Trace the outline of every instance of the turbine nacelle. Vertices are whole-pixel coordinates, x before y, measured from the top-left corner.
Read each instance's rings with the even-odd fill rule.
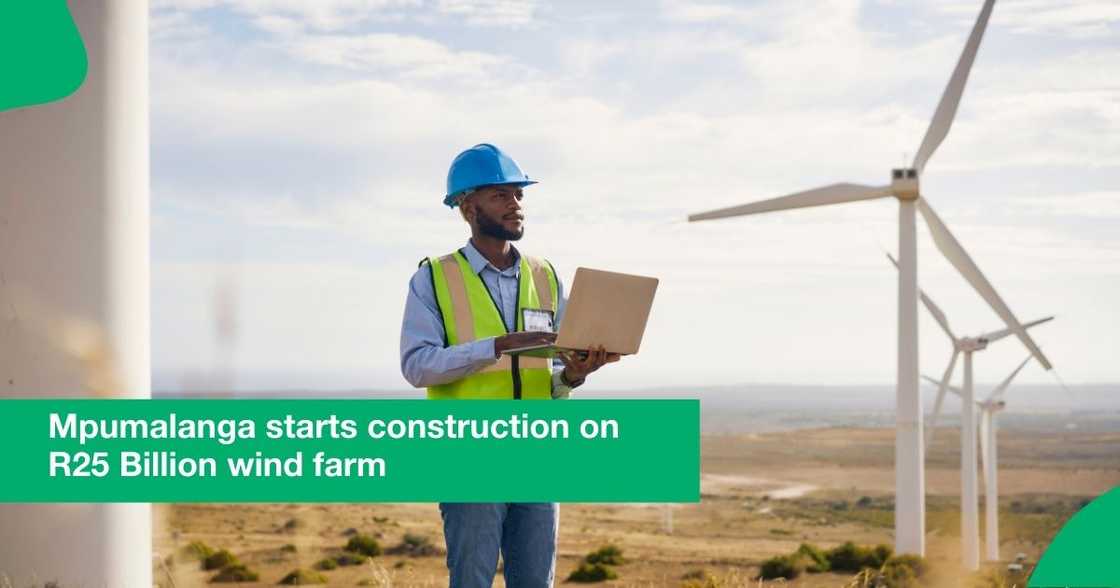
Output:
[[[918,199],[920,194],[919,189],[918,170],[914,168],[897,168],[892,170],[891,176],[892,180],[890,185],[892,194],[901,200],[914,200]]]
[[[963,352],[973,352],[986,349],[989,343],[989,339],[985,337],[966,337],[959,340],[957,344],[958,349]]]
[[[981,409],[993,412],[1004,410],[1006,406],[1006,401],[1001,399],[996,400],[978,401],[977,404]]]

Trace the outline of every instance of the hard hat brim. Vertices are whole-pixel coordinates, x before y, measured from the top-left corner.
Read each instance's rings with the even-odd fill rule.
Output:
[[[456,198],[465,192],[472,190],[476,190],[487,186],[504,185],[512,185],[520,187],[524,187],[538,183],[538,181],[532,180],[520,180],[518,181],[491,182],[474,186],[470,186],[451,194],[447,194],[444,199],[443,203],[449,207],[453,208],[457,206]]]

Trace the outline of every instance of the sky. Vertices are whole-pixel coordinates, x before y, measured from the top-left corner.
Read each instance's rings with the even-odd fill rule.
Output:
[[[897,201],[890,199],[692,224],[686,215],[843,181],[880,185],[913,157],[978,11],[979,0],[884,0],[564,2],[528,0],[153,0],[151,14],[152,248],[152,348],[156,390],[233,386],[238,389],[405,389],[399,366],[399,331],[408,282],[419,259],[460,248],[470,233],[457,213],[441,205],[448,164],[459,151],[482,141],[500,145],[540,184],[526,189],[526,234],[517,247],[550,260],[566,283],[580,266],[656,276],[661,282],[640,353],[591,376],[588,387],[606,389],[744,384],[890,384],[896,375],[897,278],[883,253],[897,247]],[[1032,332],[1065,383],[1120,382],[1120,81],[1120,4],[1110,0],[1005,0],[997,3],[953,128],[921,178],[923,193],[1021,320],[1058,316]],[[962,335],[1000,329],[999,319],[940,255],[919,220],[919,282]],[[997,383],[1027,355],[1011,337],[976,356],[977,382]],[[922,310],[920,343],[922,372],[940,374],[949,358],[950,342]],[[1018,381],[1053,385],[1056,376],[1031,364]]]

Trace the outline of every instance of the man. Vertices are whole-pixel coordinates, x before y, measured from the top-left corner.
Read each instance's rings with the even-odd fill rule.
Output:
[[[555,333],[525,328],[560,324],[565,305],[563,286],[551,265],[546,260],[523,255],[510,244],[524,236],[523,188],[533,183],[510,157],[493,145],[479,144],[457,155],[449,169],[444,205],[458,207],[472,234],[463,249],[441,257],[424,259],[411,279],[401,334],[401,372],[414,387],[427,387],[429,399],[565,399],[588,375],[619,356],[599,348],[580,355],[565,353],[558,360],[502,355],[506,350],[554,342]],[[491,587],[501,552],[506,584],[509,588],[550,587],[554,582],[559,505],[553,504],[476,504],[441,503],[451,588]]]

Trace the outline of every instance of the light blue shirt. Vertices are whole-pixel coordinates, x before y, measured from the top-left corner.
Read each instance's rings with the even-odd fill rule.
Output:
[[[415,272],[410,281],[402,325],[400,345],[401,370],[405,379],[415,387],[427,387],[448,383],[462,378],[495,363],[494,336],[456,345],[444,346],[446,334],[433,287],[430,267],[425,263]],[[503,270],[496,269],[469,241],[461,250],[472,270],[479,275],[497,305],[508,332],[515,332],[520,264],[520,253],[513,247],[514,264]],[[566,398],[572,389],[563,383],[560,376],[564,364],[557,358],[554,362],[552,382],[552,398]],[[558,279],[558,302],[554,325],[559,326],[566,304],[562,282]]]

